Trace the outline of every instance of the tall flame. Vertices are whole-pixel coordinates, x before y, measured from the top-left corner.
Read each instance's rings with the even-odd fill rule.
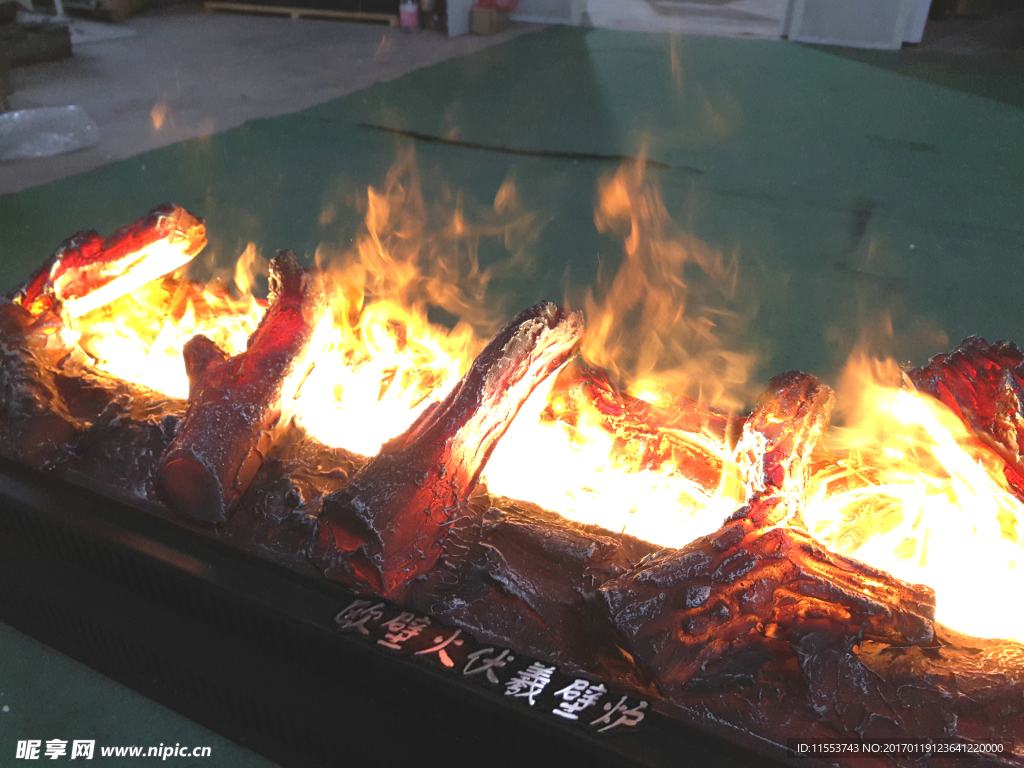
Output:
[[[734,306],[739,271],[736,257],[730,259],[679,228],[669,215],[658,186],[646,176],[643,162],[621,167],[600,181],[594,219],[598,231],[622,238],[624,260],[611,281],[588,290],[584,300],[588,331],[581,350],[585,358],[629,383],[631,392],[657,399],[685,392],[730,411],[738,409],[749,392],[744,388],[756,360],[752,354],[738,351],[746,319]]]
[[[410,154],[389,171],[383,190],[369,189],[364,225],[350,250],[338,250],[322,244],[316,256],[330,284],[331,312],[324,326],[325,350],[304,386],[297,413],[299,421],[318,441],[373,456],[385,441],[403,432],[428,405],[443,398],[464,374],[483,344],[474,329],[494,327],[494,317],[483,308],[492,270],[481,268],[476,251],[480,237],[510,236],[508,231],[525,226],[514,202],[514,183],[509,179],[498,191],[491,220],[480,226],[468,221],[459,198],[453,207],[429,209],[421,193],[418,172]],[[429,320],[429,308],[436,307],[459,319],[452,330]]]
[[[588,326],[581,353],[588,362],[614,373],[635,397],[656,405],[669,406],[681,392],[691,392],[706,404],[736,409],[754,357],[726,349],[722,336],[735,328],[738,315],[728,307],[735,291],[737,264],[677,229],[667,211],[658,187],[645,177],[643,162],[625,166],[600,181],[594,220],[600,231],[623,238],[624,260],[610,282],[588,291],[583,301]],[[721,436],[676,431],[675,437],[712,458],[721,471],[712,483],[695,483],[671,460],[651,467],[644,457],[623,452],[616,430],[583,397],[572,414],[556,412],[542,393],[535,393],[499,444],[485,470],[484,478],[492,492],[532,501],[578,521],[597,524],[668,546],[681,546],[716,529],[744,501],[730,453]]]

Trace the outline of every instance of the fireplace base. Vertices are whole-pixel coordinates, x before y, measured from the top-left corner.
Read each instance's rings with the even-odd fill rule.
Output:
[[[369,762],[421,761],[431,755],[451,765],[521,765],[529,763],[601,766],[762,766],[785,758],[785,751],[768,745],[740,745],[651,711],[640,732],[603,736],[562,723],[548,713],[530,710],[499,694],[386,651],[337,630],[333,618],[357,595],[238,551],[208,537],[71,483],[0,457],[0,620],[287,768]],[[798,763],[809,768],[817,761],[802,758]]]

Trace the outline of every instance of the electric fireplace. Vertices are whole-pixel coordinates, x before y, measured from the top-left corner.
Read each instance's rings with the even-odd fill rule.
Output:
[[[589,296],[583,313],[546,300],[522,311],[484,340],[465,324],[442,330],[429,322],[413,287],[444,295],[445,277],[390,254],[380,232],[389,201],[371,190],[365,231],[353,257],[303,265],[287,250],[267,262],[268,300],[250,292],[260,258],[249,248],[235,265],[234,284],[190,281],[183,268],[205,245],[205,223],[179,206],[165,205],[107,238],[92,232],[74,234],[0,309],[0,436],[5,619],[286,764],[329,763],[333,754],[415,756],[411,745],[493,762],[580,757],[601,764],[752,763],[772,759],[804,764],[943,764],[968,757],[993,765],[1024,765],[1024,617],[1018,594],[1024,583],[1024,350],[974,337],[917,369],[855,359],[837,393],[807,372],[774,376],[750,408],[674,390],[680,379],[622,381],[615,360],[647,356],[651,335],[627,345],[615,332],[614,309],[640,292],[644,261],[697,260],[706,274],[728,275],[729,267],[693,245],[665,245],[656,198],[636,198],[635,170],[605,180],[597,220],[624,227],[627,258],[605,303]],[[645,303],[641,320],[680,319],[678,305]],[[389,743],[389,723],[412,741]],[[688,334],[707,337],[710,327],[692,322]]]

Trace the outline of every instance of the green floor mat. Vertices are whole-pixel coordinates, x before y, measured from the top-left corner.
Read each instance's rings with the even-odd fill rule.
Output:
[[[63,761],[72,759],[75,740],[93,742],[91,760],[81,754],[76,758],[91,766],[137,765],[141,758],[132,759],[129,753],[104,755],[102,750],[141,747],[144,757],[150,747],[158,747],[157,755],[164,755],[164,746],[176,749],[179,755],[186,749],[209,747],[208,757],[201,762],[221,768],[274,768],[275,764],[168,710],[164,707],[0,623],[0,765],[18,765],[18,742],[38,741],[38,760],[47,760],[47,742],[63,741],[64,754],[51,759]],[[174,757],[172,751],[167,765],[189,759]],[[148,762],[163,762],[160,757],[151,757]]]
[[[266,253],[286,246],[310,256],[321,241],[342,243],[354,233],[360,214],[348,207],[327,226],[321,222],[324,209],[370,184],[381,184],[399,146],[414,143],[423,177],[489,202],[507,175],[514,173],[521,201],[545,223],[531,249],[537,261],[534,273],[492,288],[513,308],[565,293],[566,274],[577,287],[594,279],[600,261],[610,271],[621,257],[621,243],[595,231],[593,209],[597,179],[615,169],[618,156],[648,152],[669,213],[701,240],[739,261],[736,305],[756,313],[743,341],[760,356],[760,377],[796,367],[831,377],[867,325],[889,312],[896,338],[891,350],[917,362],[972,333],[1024,341],[1024,321],[1016,310],[1016,292],[1024,277],[1024,112],[1013,106],[811,48],[770,42],[558,28],[431,67],[291,116],[249,122],[237,130],[164,148],[69,179],[0,199],[6,284],[13,284],[69,234],[87,226],[106,232],[168,199],[207,217],[213,251],[226,263],[251,239]]]

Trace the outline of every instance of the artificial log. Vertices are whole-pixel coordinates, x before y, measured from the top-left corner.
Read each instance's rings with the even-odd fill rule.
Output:
[[[84,477],[102,478],[121,493],[144,499],[159,456],[173,435],[174,426],[184,409],[185,403],[94,369],[79,349],[53,363],[50,359],[55,347],[37,339],[41,326],[22,306],[0,299],[0,452],[31,466],[77,471]],[[52,314],[56,332],[60,333],[59,318]]]
[[[577,671],[586,671],[646,691],[650,682],[641,678],[631,660],[618,647],[596,592],[601,585],[632,570],[637,563],[660,548],[630,535],[572,521],[529,503],[485,496],[470,498],[469,506],[479,511],[474,525],[454,530],[447,540],[441,562],[413,589],[412,602],[417,608],[470,630],[478,638],[503,644],[514,644],[519,651]]]
[[[42,466],[52,463],[74,443],[80,428],[57,389],[53,359],[57,347],[64,347],[61,337],[63,324],[57,316],[49,313],[44,321],[33,316],[20,305],[8,299],[0,299],[0,448],[0,452],[32,466]]]
[[[656,470],[667,466],[674,472],[698,484],[712,494],[719,487],[724,467],[723,457],[730,436],[743,422],[704,406],[689,397],[681,397],[666,406],[657,406],[623,392],[604,371],[576,359],[560,373],[549,397],[549,405],[541,417],[574,425],[583,413],[597,416],[606,430],[614,436],[614,450],[619,458],[638,468]]]
[[[990,767],[1024,765],[1024,748],[1019,735],[1024,732],[1024,646],[1013,642],[969,638],[937,625],[935,646],[897,646],[865,639],[851,650],[835,647],[787,658],[786,663],[764,662],[754,683],[693,687],[661,706],[677,717],[732,740],[741,740],[760,752],[768,742],[784,747],[789,739],[853,742],[871,740],[891,744],[955,740],[970,743],[1002,745],[1002,753],[974,756],[965,764],[965,753],[946,755],[899,754],[881,750],[873,756],[866,754],[831,756],[827,764],[855,768],[956,768],[966,764]],[[792,764],[815,764],[804,757]]]
[[[649,667],[663,692],[671,697],[695,686],[720,686],[732,682],[753,683],[766,662],[782,663],[832,647],[848,651],[857,643],[872,638],[894,645],[933,643],[934,594],[928,588],[901,582],[886,573],[828,551],[802,531],[784,527],[751,530],[750,520],[737,520],[681,549],[657,555],[629,574],[602,586],[600,590],[616,628],[628,639],[628,649]]]
[[[0,300],[0,451],[33,466],[51,466],[68,455],[71,447],[97,414],[82,415],[83,409],[65,401],[58,385],[61,378],[59,367],[73,350],[78,336],[70,332],[65,319],[77,317],[181,266],[195,256],[206,244],[204,223],[180,207],[171,204],[161,206],[105,239],[93,231],[80,232],[68,239],[22,286]]]
[[[937,625],[937,647],[893,647],[887,644],[869,641],[862,644],[855,655],[847,659],[820,658],[814,670],[806,663],[803,670],[809,678],[822,677],[822,684],[815,686],[814,706],[852,715],[851,709],[860,716],[855,730],[868,732],[871,718],[885,721],[880,715],[888,708],[899,729],[918,738],[958,738],[974,742],[1007,745],[1006,754],[998,756],[998,764],[1024,765],[1024,705],[1024,645],[1011,641],[974,638]],[[847,680],[870,680],[878,690],[872,701],[839,701],[841,685],[829,687],[828,682],[844,675],[843,666],[854,671],[861,664],[867,673],[857,676],[846,672]]]
[[[797,658],[829,648],[849,649],[866,638],[896,645],[933,643],[934,594],[928,588],[904,583],[879,570],[828,552],[799,527],[801,496],[811,454],[827,423],[832,401],[831,391],[811,376],[791,373],[774,378],[745,425],[739,453],[748,485],[749,502],[722,529],[683,548],[655,555],[635,570],[600,587],[612,621],[634,656],[648,666],[663,693],[678,697],[695,686],[718,686],[737,682],[752,684],[766,663],[796,665]]]
[[[538,384],[566,362],[575,350],[583,330],[582,314],[564,311],[552,302],[542,302],[516,316],[489,342],[464,377],[443,401],[429,407],[404,434],[387,442],[369,464],[355,476],[348,487],[326,498],[319,521],[317,557],[329,576],[365,588],[399,602],[407,601],[410,582],[431,569],[441,555],[446,537],[498,440]]]
[[[521,651],[571,669],[597,674],[650,696],[651,683],[617,644],[597,591],[602,585],[633,570],[639,562],[662,548],[628,535],[568,520],[533,504],[483,495],[469,499],[473,524],[452,529],[437,566],[414,586],[411,601],[416,607],[472,631],[478,638],[513,645]],[[606,373],[576,358],[559,373],[541,418],[575,425],[583,414],[597,419],[614,438],[613,451],[635,466],[651,469],[667,467],[713,490],[719,486],[730,433],[742,426],[742,420],[730,418],[685,397],[660,408],[619,390]]]
[[[270,264],[271,305],[249,340],[246,351],[230,358],[205,336],[196,336],[187,343],[183,351],[190,386],[189,407],[176,435],[159,465],[159,492],[177,513],[208,522],[221,522],[244,493],[274,441],[276,428],[288,421],[295,396],[312,367],[310,345],[316,327],[326,309],[323,287],[317,275],[302,268],[292,251],[281,252]]]
[[[736,457],[746,489],[747,505],[738,511],[736,517],[748,519],[751,527],[763,529],[786,522],[793,526],[804,528],[800,512],[807,483],[811,456],[828,427],[834,400],[833,391],[811,375],[799,372],[788,372],[773,378],[744,423],[736,449]]]
[[[191,260],[206,244],[205,223],[178,205],[166,204],[158,207],[136,222],[124,227],[105,239],[93,230],[80,232],[68,239],[11,298],[34,316],[63,312],[73,319],[106,304],[157,278],[169,273]]]
[[[915,388],[938,399],[958,415],[977,437],[1000,455],[1006,463],[1005,476],[1020,496],[1024,498],[1024,362],[1024,352],[1014,343],[1002,341],[990,345],[978,335],[966,338],[953,352],[934,356],[926,366],[908,370],[906,375]]]

